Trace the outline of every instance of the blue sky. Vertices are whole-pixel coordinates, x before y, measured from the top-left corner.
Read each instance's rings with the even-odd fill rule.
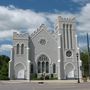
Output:
[[[9,5],[13,5],[18,8],[26,9],[30,9],[34,10],[38,12],[54,12],[55,10],[64,11],[68,11],[68,10],[72,12],[78,11],[80,6],[82,6],[80,4],[76,3],[75,3],[71,0],[1,0],[0,3],[2,5],[8,6]]]
[[[48,26],[49,30],[55,30],[53,29],[54,27],[55,21],[58,15],[60,15],[64,17],[76,17],[77,26],[76,27],[78,34],[78,38],[79,46],[81,47],[85,47],[86,45],[86,35],[87,31],[88,33],[90,32],[89,28],[90,30],[90,0],[0,0],[0,54],[4,54],[10,56],[10,52],[12,45],[12,33],[16,31],[17,32],[22,32],[22,31],[26,32],[31,33],[37,29],[42,23],[46,24]]]
[[[27,9],[31,9],[37,12],[50,12],[61,11],[65,11],[74,12],[72,13],[80,11],[81,7],[85,6],[86,4],[90,2],[90,0],[0,0],[0,5],[5,6],[13,5],[14,6],[17,8]]]

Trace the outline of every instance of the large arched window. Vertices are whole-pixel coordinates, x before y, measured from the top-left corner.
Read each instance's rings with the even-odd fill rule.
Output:
[[[19,44],[17,44],[16,49],[16,53],[19,54]]]
[[[49,73],[49,64],[50,63],[46,62],[46,73]]]
[[[42,73],[46,71],[44,69],[46,68],[44,66],[45,62],[43,60],[42,65]]]
[[[21,54],[25,53],[24,52],[24,44],[22,44],[21,47]]]
[[[38,60],[38,73],[41,73],[41,67],[40,69],[41,64]]]
[[[56,66],[54,62],[53,67],[53,73],[56,73]]]
[[[47,56],[43,55],[42,55],[38,58],[37,62],[38,60],[37,65],[38,63],[38,73],[49,73],[49,60]]]

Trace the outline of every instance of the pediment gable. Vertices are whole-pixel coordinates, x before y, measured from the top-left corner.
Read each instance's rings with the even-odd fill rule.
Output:
[[[55,39],[54,34],[53,36],[54,31],[53,33],[49,31],[48,30],[47,28],[43,23],[37,30],[32,33],[30,37],[31,37],[31,39],[35,38],[39,33],[44,31],[44,32],[50,36],[50,37]]]
[[[43,24],[38,28],[36,28],[38,29],[31,34],[31,38],[33,38],[37,36],[41,31],[46,30],[47,30],[47,27]]]

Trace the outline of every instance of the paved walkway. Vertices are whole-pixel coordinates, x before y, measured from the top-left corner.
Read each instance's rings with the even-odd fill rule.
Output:
[[[77,80],[5,80],[7,81],[3,80],[0,80],[0,83],[37,83],[41,82],[42,84],[42,82],[47,83],[63,83],[61,84],[68,83],[77,83]],[[81,80],[80,79],[80,83],[83,83],[85,81]],[[87,80],[87,82],[90,82],[90,80]]]

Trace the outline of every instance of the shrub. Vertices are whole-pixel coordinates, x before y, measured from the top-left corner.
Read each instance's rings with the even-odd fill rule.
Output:
[[[45,78],[45,80],[49,80],[49,75],[46,75]]]
[[[31,80],[37,80],[37,75],[38,74],[35,73],[31,74]]]
[[[51,78],[53,78],[53,74],[51,74]]]
[[[10,58],[4,55],[0,55],[0,80],[8,80],[9,79],[8,76],[8,63],[10,59]]]

